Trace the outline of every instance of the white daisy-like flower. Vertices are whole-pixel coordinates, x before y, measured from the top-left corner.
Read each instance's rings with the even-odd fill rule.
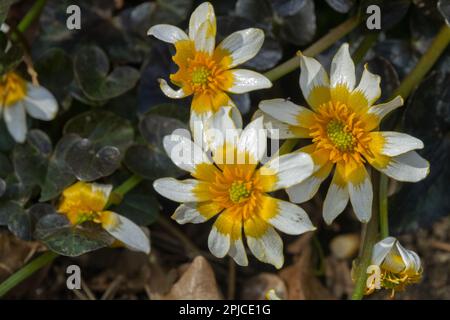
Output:
[[[31,83],[26,81],[15,72],[8,72],[0,77],[0,112],[3,117],[9,132],[16,142],[23,143],[26,138],[27,128],[26,113],[36,119],[47,121],[54,119],[58,110],[58,105],[56,99],[48,90],[41,86],[36,86]]]
[[[217,216],[209,235],[208,244],[210,251],[216,256],[221,258],[228,254],[240,265],[245,266],[249,264],[243,242],[242,230],[244,232],[248,246],[255,257],[280,269],[284,261],[282,240],[274,228],[288,234],[298,235],[315,229],[305,211],[297,205],[271,197],[268,193],[294,185],[304,180],[311,174],[313,167],[312,159],[308,154],[300,152],[285,155],[272,159],[263,165],[258,165],[266,152],[267,139],[262,117],[253,121],[243,130],[237,127],[233,121],[230,107],[224,107],[208,122],[208,129],[205,133],[213,157],[208,156],[199,145],[193,142],[184,135],[175,133],[164,138],[164,146],[167,153],[178,167],[189,172],[194,179],[180,181],[173,178],[164,178],[154,181],[154,189],[166,198],[182,203],[171,217],[180,224],[189,223],[201,223]]]
[[[216,18],[213,6],[208,2],[204,2],[195,9],[190,18],[188,34],[176,26],[164,24],[155,25],[149,29],[148,33],[165,42],[175,45],[176,53],[172,58],[179,68],[175,74],[170,75],[171,81],[181,89],[173,90],[164,79],[160,79],[160,86],[165,95],[171,98],[178,99],[193,95],[191,110],[191,128],[193,131],[194,121],[202,124],[212,115],[225,106],[235,106],[227,93],[239,94],[259,89],[272,87],[272,83],[263,75],[247,69],[232,69],[252,58],[259,52],[264,40],[264,34],[261,29],[251,28],[235,32],[228,36],[216,47],[215,41],[216,35]],[[233,111],[233,117],[238,125],[242,120],[236,107]]]
[[[88,183],[79,181],[64,190],[61,197],[58,208],[58,212],[66,216],[73,226],[89,221],[100,224],[104,230],[105,230],[122,244],[132,250],[144,252],[148,254],[150,251],[150,241],[148,237],[140,227],[127,218],[114,212],[105,209],[109,199],[112,189],[112,185],[108,185],[95,183]]]
[[[374,104],[381,95],[380,77],[373,74],[365,67],[360,83],[356,86],[355,66],[350,56],[348,44],[343,44],[332,60],[330,77],[318,61],[311,57],[301,56],[301,64],[300,87],[310,108],[297,105],[288,100],[278,99],[262,101],[258,107],[266,114],[266,125],[272,129],[276,129],[280,139],[303,138],[311,139],[312,143],[300,149],[312,156],[315,166],[313,176],[287,190],[292,202],[301,203],[309,200],[316,194],[320,185],[330,174],[335,167],[334,174],[324,202],[323,215],[326,223],[330,224],[345,208],[350,200],[357,217],[362,222],[368,222],[371,216],[373,195],[371,179],[366,167],[368,164],[395,180],[407,182],[416,182],[425,178],[429,172],[429,163],[413,150],[423,148],[423,141],[403,133],[378,131],[381,120],[389,113],[403,104],[403,99],[399,96],[386,103]]]
[[[379,279],[380,288],[388,289],[392,290],[392,296],[395,292],[404,290],[406,286],[419,282],[421,279],[423,270],[419,256],[413,251],[404,248],[396,238],[392,237],[388,237],[375,244],[372,255],[371,265],[379,268],[380,272],[379,277],[381,278],[372,277],[373,281],[368,281],[366,288],[366,294],[372,293],[377,287],[377,283]]]

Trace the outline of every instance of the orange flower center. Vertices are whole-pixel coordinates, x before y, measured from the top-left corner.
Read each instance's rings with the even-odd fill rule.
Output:
[[[20,76],[13,72],[9,72],[0,78],[0,100],[2,104],[7,107],[12,105],[23,99],[27,93],[26,85],[26,81],[20,77]]]
[[[364,128],[364,125],[357,114],[343,103],[330,101],[321,105],[318,110],[315,116],[316,123],[310,129],[310,134],[317,149],[324,149],[330,151],[330,161],[335,163],[342,160],[347,161],[352,159],[359,163],[365,162],[362,153],[366,152],[368,144],[371,140],[368,133]]]

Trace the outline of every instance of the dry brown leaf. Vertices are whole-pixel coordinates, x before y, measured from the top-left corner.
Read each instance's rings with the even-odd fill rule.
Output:
[[[281,270],[279,274],[286,284],[288,289],[288,300],[324,300],[335,299],[321,283],[314,274],[311,263],[311,246],[305,245],[297,261],[292,265]]]
[[[351,278],[351,270],[349,266],[349,262],[346,260],[341,260],[336,258],[332,256],[328,256],[325,261],[325,266],[326,282],[327,286],[331,291],[335,297],[340,298],[348,297],[352,294],[354,286],[353,282]]]
[[[245,300],[266,300],[266,293],[271,289],[275,290],[276,294],[282,299],[286,299],[288,295],[287,294],[287,288],[284,282],[277,274],[267,273],[262,273],[258,275],[251,278],[244,282],[242,296],[241,298]]]
[[[166,300],[186,300],[190,299],[195,300],[219,300],[223,299],[223,296],[218,288],[218,287],[213,270],[206,259],[202,256],[198,256],[193,261],[180,278],[173,286],[168,294],[163,298]]]

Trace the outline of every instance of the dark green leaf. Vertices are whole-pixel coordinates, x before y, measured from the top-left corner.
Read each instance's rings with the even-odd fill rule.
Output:
[[[31,219],[29,215],[18,203],[11,201],[4,201],[0,203],[0,225],[7,225],[9,230],[16,236],[24,240],[31,240],[32,236],[32,230],[31,232],[32,224]]]
[[[175,130],[180,129],[187,130],[186,125],[178,120],[149,113],[143,117],[140,123],[140,132],[148,144],[134,145],[128,149],[125,157],[124,162],[131,171],[145,178],[150,180],[166,176],[180,175],[183,172],[174,165],[166,154],[162,144],[163,137],[170,134]]]
[[[54,48],[47,51],[36,61],[35,66],[37,73],[38,71],[40,84],[49,90],[62,102],[66,100],[69,93],[69,87],[73,80],[73,65],[71,57],[63,50],[59,48]]]
[[[430,173],[425,180],[412,184],[404,184],[400,192],[394,196],[390,204],[390,217],[394,228],[397,232],[414,230],[419,227],[427,227],[440,218],[450,213],[450,197],[448,197],[448,183],[450,179],[450,126],[450,74],[435,73],[423,82],[411,98],[406,110],[404,122],[405,132],[419,138],[424,142],[425,148],[418,152],[430,162]]]
[[[159,204],[154,196],[150,194],[141,194],[136,192],[132,192],[127,194],[124,198],[120,205],[112,209],[112,211],[116,212],[130,219],[137,224],[142,226],[146,226],[156,221],[157,217],[159,213]]]
[[[283,17],[287,16],[291,16],[295,15],[307,5],[308,0],[273,0],[271,1],[273,9],[278,15],[279,15]]]
[[[44,132],[37,130],[30,130],[27,135],[27,140],[25,144],[17,144],[13,153],[13,162],[16,173],[20,181],[26,186],[42,185],[44,182],[48,160],[52,148],[51,143],[48,137]]]
[[[326,0],[327,3],[335,10],[341,13],[346,13],[351,9],[355,2],[354,0]]]
[[[78,83],[86,96],[90,99],[98,101],[107,100],[121,95],[134,87],[139,79],[139,72],[134,68],[123,66],[115,67],[110,73],[110,64],[107,56],[103,50],[96,46],[90,46],[80,49],[76,54],[74,63],[75,75]]]
[[[40,240],[51,250],[61,255],[74,257],[92,251],[109,246],[114,242],[114,238],[113,238],[97,224],[91,224],[87,223],[79,226],[72,226],[65,216],[57,214],[49,214],[40,219],[36,226],[35,237]]]
[[[292,15],[284,16],[280,27],[280,34],[283,39],[296,45],[304,45],[311,42],[315,35],[317,26],[316,23],[316,17],[314,9],[315,6],[313,0],[305,0],[305,4],[301,8]]]
[[[447,24],[450,25],[450,1],[448,0],[439,0],[438,3],[438,8],[441,13],[445,19]]]
[[[107,146],[112,146],[117,148],[120,152],[124,152],[129,145],[133,142],[134,132],[130,122],[110,112],[100,110],[96,110],[83,113],[73,118],[67,122],[64,128],[64,133],[66,134],[73,133],[90,140],[95,146],[99,148]]]

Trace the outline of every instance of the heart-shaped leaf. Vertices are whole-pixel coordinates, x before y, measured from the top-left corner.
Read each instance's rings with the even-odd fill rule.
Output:
[[[109,246],[114,242],[114,238],[113,238],[97,224],[86,223],[82,225],[72,226],[65,216],[58,214],[49,214],[40,219],[36,226],[35,237],[40,240],[51,250],[61,255],[73,257],[81,255],[85,253]]]
[[[134,87],[139,79],[140,74],[136,69],[126,66],[121,66],[115,67],[110,73],[110,65],[109,60],[105,52],[100,48],[96,46],[89,46],[81,48],[76,54],[74,62],[75,76],[78,83],[84,94],[90,99],[97,101],[104,101],[121,95]]]

